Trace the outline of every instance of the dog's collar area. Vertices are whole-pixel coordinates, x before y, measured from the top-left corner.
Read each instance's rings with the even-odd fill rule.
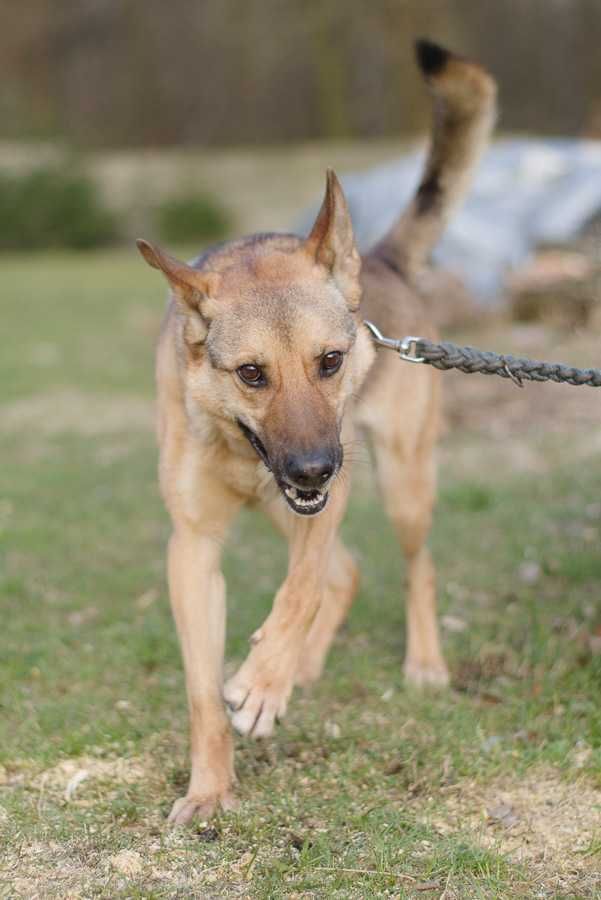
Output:
[[[426,361],[424,357],[417,356],[417,344],[422,341],[422,338],[414,336],[408,336],[402,339],[396,339],[385,337],[380,331],[374,323],[368,320],[364,320],[364,324],[370,333],[374,343],[378,346],[393,350],[398,353],[401,359],[413,363],[422,363]]]
[[[237,419],[237,423],[244,435],[258,455],[268,470],[271,471],[268,455],[264,445],[256,433],[246,425],[239,419]]]

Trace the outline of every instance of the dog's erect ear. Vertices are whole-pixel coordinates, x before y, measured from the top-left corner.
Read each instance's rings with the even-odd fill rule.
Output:
[[[350,308],[354,310],[358,308],[361,296],[359,277],[361,266],[360,258],[355,245],[351,218],[342,188],[333,170],[328,169],[325,196],[320,210],[306,242],[307,249],[317,262],[329,270],[343,293]]]
[[[163,272],[170,285],[182,311],[205,323],[204,333],[206,334],[206,325],[211,316],[211,301],[214,297],[219,286],[220,276],[213,272],[201,272],[171,256],[158,247],[144,240],[140,239],[135,242],[141,254],[149,265]],[[202,339],[199,321],[197,340]]]

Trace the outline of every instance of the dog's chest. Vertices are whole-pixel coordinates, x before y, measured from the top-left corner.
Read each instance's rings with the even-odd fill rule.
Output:
[[[220,474],[222,478],[233,490],[249,499],[257,499],[262,493],[265,483],[271,476],[259,460],[236,457],[232,455],[222,461]]]
[[[241,495],[250,502],[260,499],[264,495],[266,487],[273,479],[271,474],[252,449],[250,453],[240,452],[240,442],[235,442],[233,447],[226,442],[222,452],[218,454],[216,461],[219,471],[219,476],[232,490]]]

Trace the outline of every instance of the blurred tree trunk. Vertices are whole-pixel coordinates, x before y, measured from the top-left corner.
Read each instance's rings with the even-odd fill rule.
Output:
[[[414,65],[412,45],[416,36],[426,35],[482,60],[492,68],[501,83],[502,129],[575,134],[601,131],[601,58],[598,47],[601,30],[601,0],[345,0],[168,0],[19,0],[0,0],[3,27],[0,31],[0,136],[54,134],[79,144],[104,145],[264,143],[312,138],[366,137],[410,133],[426,128],[428,112],[423,85]]]
[[[312,43],[319,130],[324,137],[332,138],[347,136],[351,133],[351,128],[348,107],[347,53],[346,24],[347,16],[353,14],[355,4],[349,1],[343,8],[333,0],[305,0],[305,7],[309,15],[311,39]]]

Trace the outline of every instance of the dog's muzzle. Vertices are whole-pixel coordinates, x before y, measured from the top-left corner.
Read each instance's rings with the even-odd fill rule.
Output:
[[[308,516],[316,515],[324,509],[329,499],[329,486],[342,465],[342,450],[340,446],[330,449],[305,452],[289,452],[277,466],[272,464],[265,446],[256,433],[238,419],[241,430],[268,470],[273,472],[277,484],[290,508],[299,515]]]
[[[328,499],[328,487],[341,464],[342,452],[340,446],[333,448],[322,448],[315,450],[288,453],[282,461],[281,474],[278,480],[289,506],[300,515],[315,515],[324,509]]]

